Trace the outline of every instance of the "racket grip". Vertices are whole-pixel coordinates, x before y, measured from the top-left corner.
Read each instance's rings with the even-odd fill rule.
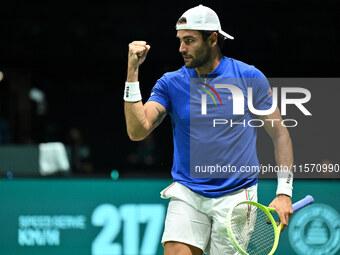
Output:
[[[310,195],[307,195],[306,197],[298,201],[292,205],[293,211],[294,212],[295,212],[310,204],[312,204],[314,202],[314,198]]]

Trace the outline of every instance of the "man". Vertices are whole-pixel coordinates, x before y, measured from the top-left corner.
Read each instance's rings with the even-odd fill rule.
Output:
[[[138,78],[139,66],[143,63],[150,48],[145,41],[136,41],[129,44],[127,81],[124,94],[127,131],[131,140],[138,141],[148,136],[162,121],[167,114],[171,115],[174,145],[174,154],[172,172],[174,183],[161,192],[163,198],[171,198],[168,209],[162,241],[165,254],[200,254],[204,252],[215,255],[236,253],[224,230],[225,219],[229,208],[240,200],[257,200],[257,175],[231,175],[231,178],[191,178],[190,173],[193,161],[200,160],[196,155],[206,156],[200,152],[210,148],[217,152],[213,157],[218,163],[236,166],[237,170],[243,165],[259,165],[256,153],[256,128],[240,125],[223,127],[218,134],[209,127],[193,124],[197,119],[201,125],[207,119],[201,107],[200,97],[193,96],[193,91],[207,91],[207,88],[212,88],[214,79],[227,78],[237,79],[236,85],[245,93],[245,88],[253,85],[254,104],[258,109],[265,110],[270,108],[272,98],[268,83],[257,84],[256,80],[265,78],[263,74],[254,67],[233,59],[222,56],[221,49],[224,38],[233,39],[233,37],[222,31],[217,14],[210,8],[200,5],[185,12],[176,24],[177,36],[180,42],[179,52],[183,55],[185,66],[174,72],[167,73],[155,84],[148,102],[142,104]],[[277,165],[289,168],[293,163],[292,146],[288,131],[277,121],[273,122],[263,121],[266,129],[273,140]],[[276,197],[269,206],[277,209],[283,228],[287,225],[292,212],[291,198],[292,194],[292,173],[289,177],[279,178]],[[231,116],[230,104],[226,103],[220,108],[211,106],[212,98],[207,107],[212,113],[221,108],[224,113]],[[262,120],[269,119],[282,119],[277,108],[272,114],[259,116]],[[251,115],[247,107],[242,118],[250,120]],[[201,85],[193,84],[195,79],[201,80]],[[215,93],[226,93],[227,89],[220,89]],[[200,135],[206,135],[205,140],[200,139]],[[255,80],[254,84],[249,84],[250,80]],[[233,101],[233,94],[228,98]]]

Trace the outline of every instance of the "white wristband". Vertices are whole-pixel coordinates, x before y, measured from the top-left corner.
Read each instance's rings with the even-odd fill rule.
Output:
[[[290,197],[292,197],[293,185],[293,172],[288,170],[286,171],[279,171],[277,174],[278,180],[278,184],[277,188],[276,195],[280,194],[284,194]]]
[[[125,88],[124,95],[123,99],[128,102],[134,102],[141,101],[141,99],[142,99],[140,90],[139,86],[139,82],[126,82],[125,84]]]

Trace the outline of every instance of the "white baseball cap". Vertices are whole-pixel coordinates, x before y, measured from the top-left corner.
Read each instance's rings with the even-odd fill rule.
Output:
[[[200,5],[186,11],[181,17],[186,19],[186,24],[176,24],[176,30],[198,30],[213,31],[217,31],[226,38],[230,39],[234,39],[234,37],[230,35],[223,31],[222,31],[219,19],[217,15],[211,8],[201,5]]]

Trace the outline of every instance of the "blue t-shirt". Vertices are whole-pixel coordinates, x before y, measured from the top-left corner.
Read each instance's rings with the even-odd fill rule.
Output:
[[[174,145],[173,166],[171,172],[174,181],[181,183],[200,195],[212,198],[221,196],[253,185],[257,183],[257,172],[239,172],[242,167],[259,165],[256,149],[256,127],[259,123],[251,122],[254,116],[249,110],[247,101],[248,95],[248,88],[252,86],[252,98],[254,108],[258,110],[266,110],[272,107],[272,100],[270,86],[264,75],[255,67],[227,57],[223,57],[218,66],[213,72],[208,74],[203,78],[198,76],[195,70],[184,66],[177,71],[166,73],[158,80],[152,91],[148,101],[155,101],[163,105],[171,118]],[[233,114],[233,108],[237,95],[231,93],[231,90],[224,88],[218,88],[216,84],[227,84],[235,86],[244,96],[244,114]],[[217,170],[224,166],[230,167],[227,173],[205,172],[212,165]],[[202,105],[202,94],[206,94],[205,115]],[[190,176],[197,171],[199,175]],[[204,172],[200,179],[199,174]],[[229,171],[231,169],[238,172]]]

